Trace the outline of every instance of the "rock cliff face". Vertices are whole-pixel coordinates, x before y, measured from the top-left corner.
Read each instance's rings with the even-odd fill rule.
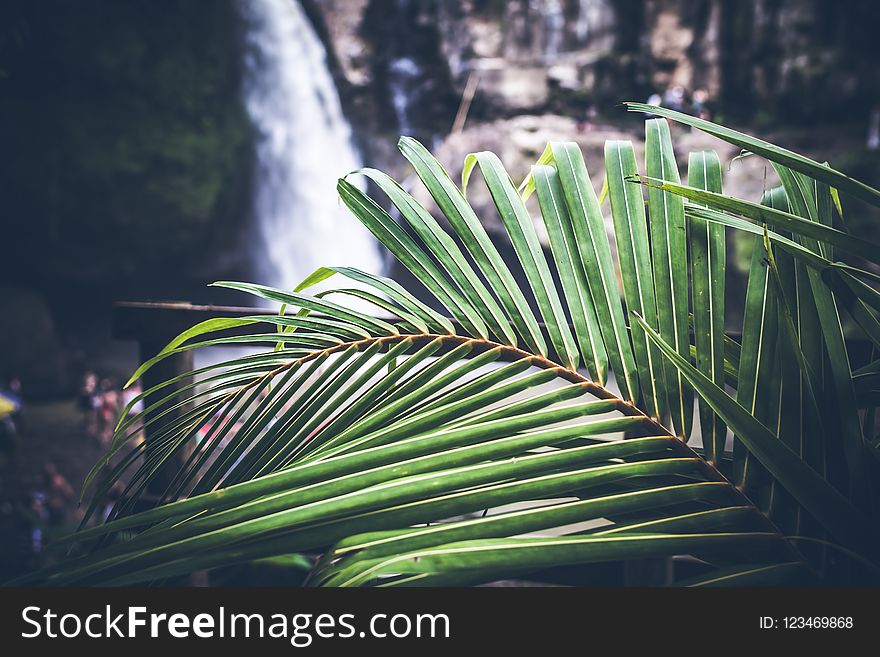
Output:
[[[302,0],[325,40],[344,103],[368,162],[398,177],[427,208],[433,203],[420,185],[407,185],[410,170],[394,148],[398,134],[410,134],[428,144],[455,179],[468,152],[487,149],[497,152],[517,183],[542,151],[548,139],[574,139],[582,146],[596,188],[601,185],[604,140],[628,137],[641,152],[642,117],[624,113],[618,105],[623,100],[642,100],[680,85],[685,96],[704,89],[715,118],[747,127],[821,159],[837,159],[848,151],[859,152],[870,111],[880,100],[880,75],[874,65],[880,50],[874,31],[880,22],[880,2],[865,0],[848,1],[845,10],[831,0],[357,0]],[[757,157],[733,161],[725,173],[726,191],[757,200],[765,186],[776,184],[774,174]],[[675,125],[672,134],[684,169],[688,151],[713,148],[729,163],[739,154],[736,148]],[[501,225],[487,191],[478,180],[468,187],[469,199],[488,228]],[[747,262],[747,258],[731,253],[733,267]],[[462,122],[461,106],[467,106],[466,122]]]
[[[437,0],[305,0],[314,18],[323,25],[343,85],[360,108],[373,103],[383,124],[394,123],[412,131],[445,132],[451,124],[469,76],[478,76],[478,89],[472,110],[473,119],[549,111],[572,114],[591,104],[604,113],[622,100],[645,97],[673,85],[682,85],[686,90],[705,89],[726,114],[748,117],[756,112],[802,120],[866,116],[880,89],[880,78],[872,63],[880,49],[873,32],[880,21],[880,3],[867,0],[848,2],[844,11],[833,0],[760,0],[736,2],[717,0]]]
[[[726,121],[743,122],[758,133],[805,124],[827,128],[843,120],[858,125],[861,132],[872,107],[880,100],[880,76],[872,64],[880,53],[880,42],[872,33],[880,21],[880,1],[858,0],[847,3],[845,12],[833,0],[480,0],[302,0],[325,40],[343,100],[368,161],[394,174],[409,175],[394,147],[398,134],[411,134],[429,145],[454,175],[466,153],[486,148],[498,152],[514,177],[525,175],[549,137],[578,140],[600,167],[603,141],[624,131],[637,143],[642,130],[639,117],[625,114],[618,106],[622,100],[641,100],[679,85],[686,96],[704,89],[714,115]],[[731,191],[757,197],[765,183],[764,172],[739,163],[729,175]],[[474,184],[472,202],[491,225],[492,207]],[[689,146],[717,148],[722,155],[736,156],[727,146],[716,142],[678,145],[684,157]],[[464,124],[454,118],[475,88]],[[678,142],[694,138],[679,129]],[[818,157],[832,157],[828,149]]]

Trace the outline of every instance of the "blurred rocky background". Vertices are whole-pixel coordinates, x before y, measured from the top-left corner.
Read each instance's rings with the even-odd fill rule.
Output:
[[[364,134],[383,142],[401,130],[442,137],[450,131],[458,104],[472,75],[479,79],[467,125],[513,118],[523,114],[579,117],[592,106],[602,115],[621,121],[617,106],[622,100],[641,99],[678,85],[688,91],[705,90],[716,107],[716,119],[743,121],[753,126],[866,122],[880,90],[880,73],[874,63],[878,50],[875,27],[880,19],[880,5],[869,0],[759,0],[740,2],[718,0],[367,0],[306,0],[305,5],[328,45],[338,85],[353,118]]]

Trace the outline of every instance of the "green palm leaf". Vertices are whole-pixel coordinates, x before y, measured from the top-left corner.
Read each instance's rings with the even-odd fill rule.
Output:
[[[546,343],[535,318],[522,291],[515,281],[511,272],[462,193],[455,185],[441,166],[421,144],[412,138],[402,137],[399,143],[400,150],[413,166],[416,172],[455,230],[478,265],[483,275],[507,312],[508,316],[530,348],[541,354],[547,354]]]
[[[463,189],[474,166],[479,166],[503,223],[522,264],[548,331],[552,344],[561,363],[573,369],[578,366],[578,353],[553,280],[530,215],[497,157],[493,153],[483,152],[469,155],[466,159],[463,174]]]
[[[687,242],[683,200],[679,197],[655,187],[649,188],[648,205],[652,244],[653,273],[660,333],[685,357],[689,357],[690,343],[687,318],[688,298],[688,284],[687,257],[682,257],[687,251]],[[672,147],[668,123],[663,119],[651,119],[646,122],[646,170],[649,177],[677,184],[679,176]],[[693,397],[687,382],[677,370],[666,363],[665,374],[670,411],[677,433],[685,439],[689,438],[692,422]]]
[[[805,174],[813,179],[821,181],[832,187],[850,194],[876,206],[880,206],[880,191],[831,168],[794,152],[732,129],[692,116],[666,108],[627,101],[626,106],[629,111],[647,113],[668,118],[680,123],[694,127],[714,136],[794,170]]]
[[[453,239],[440,226],[436,220],[392,179],[382,172],[367,168],[359,171],[378,185],[391,201],[418,236],[426,248],[432,253],[467,299],[469,312],[481,312],[481,318],[492,330],[497,337],[511,344],[516,345],[516,336],[498,304],[474,271]],[[363,219],[358,209],[348,204],[353,213]],[[418,271],[410,269],[421,280]],[[386,223],[391,219],[383,217]]]
[[[601,332],[595,306],[569,214],[564,201],[558,173],[554,167],[536,164],[532,172],[541,210],[559,275],[583,361],[591,376],[603,385],[607,376],[608,358]]]
[[[464,164],[463,186],[478,167],[502,220],[503,235],[490,235],[449,175],[420,143],[405,137],[399,145],[444,217],[436,218],[385,173],[361,170],[399,211],[401,225],[371,197],[343,178],[337,187],[343,202],[416,279],[418,290],[347,266],[319,268],[291,292],[248,283],[218,283],[280,305],[280,312],[206,321],[183,333],[135,373],[138,377],[159,362],[197,348],[227,345],[264,346],[264,352],[216,363],[149,388],[130,404],[107,453],[88,480],[93,494],[82,529],[60,543],[70,555],[26,581],[57,585],[123,585],[161,581],[198,570],[282,557],[301,568],[304,553],[315,560],[308,583],[332,586],[464,585],[520,576],[541,581],[546,570],[570,565],[689,555],[696,572],[674,572],[668,583],[694,586],[804,582],[829,573],[819,552],[796,549],[777,529],[791,527],[817,541],[839,541],[862,569],[879,535],[869,500],[872,470],[858,459],[877,450],[862,437],[858,406],[877,404],[877,361],[851,373],[838,305],[873,339],[880,339],[876,276],[830,259],[838,253],[869,257],[869,245],[831,224],[835,188],[864,195],[866,190],[829,168],[759,143],[765,154],[801,173],[779,168],[785,189],[770,191],[762,205],[721,195],[721,165],[711,152],[691,155],[687,187],[680,184],[666,121],[653,119],[647,126],[648,217],[632,146],[625,141],[606,144],[605,181],[618,256],[615,262],[602,211],[578,146],[552,142],[518,191],[494,154],[474,153]],[[755,241],[741,345],[724,334],[724,232],[728,227],[753,234]],[[685,445],[693,413],[692,386],[700,395],[702,453]],[[548,259],[525,201],[534,190],[549,240]],[[118,481],[125,490],[102,524],[89,525]],[[825,477],[836,448],[846,447],[845,479]],[[724,440],[727,425],[736,435],[734,461],[741,479],[731,478]],[[309,294],[306,290],[337,275],[358,283]],[[839,439],[827,428],[831,407],[847,416]],[[352,298],[372,304],[382,317],[349,307]],[[609,365],[620,396],[603,387]],[[146,399],[148,408],[128,416],[128,410]],[[498,244],[509,241],[513,251],[503,258]],[[169,479],[162,474],[172,462],[178,467]],[[744,139],[712,127],[722,138]],[[159,499],[147,496],[162,481]]]
[[[586,272],[609,359],[623,397],[637,402],[639,389],[635,363],[616,280],[616,276],[604,222],[580,149],[574,143],[551,143],[553,158],[574,229],[577,244]]]
[[[649,335],[669,359],[673,361],[699,392],[745,444],[762,465],[833,535],[844,544],[852,546],[866,554],[871,554],[878,538],[876,527],[864,516],[839,492],[829,484],[751,414],[683,358],[654,331],[639,319]]]
[[[644,200],[640,189],[626,182],[629,176],[638,174],[634,151],[630,142],[618,141],[608,141],[605,150],[606,173],[612,216],[614,223],[617,249],[627,309],[645,318],[653,326],[657,327],[657,309],[652,274],[650,244],[648,237]],[[638,368],[645,407],[652,416],[658,419],[665,418],[667,410],[666,385],[662,370],[663,365],[659,351],[651,345],[637,324],[631,327],[633,348]]]
[[[717,384],[724,386],[724,328],[726,245],[724,227],[695,218],[688,225],[690,255],[694,327],[695,361],[697,368]],[[721,164],[714,150],[690,154],[688,166],[688,182],[690,186],[720,193],[722,182]],[[706,404],[700,402],[700,419],[703,445],[710,462],[719,463],[724,452],[727,429]]]

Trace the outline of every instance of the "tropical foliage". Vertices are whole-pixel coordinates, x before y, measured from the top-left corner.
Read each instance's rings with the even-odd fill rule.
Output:
[[[880,346],[878,275],[880,248],[846,231],[839,194],[880,206],[880,192],[810,159],[732,130],[661,108],[630,104],[632,111],[650,112],[642,170],[628,141],[606,143],[603,193],[597,197],[581,152],[574,143],[551,143],[518,189],[493,153],[468,155],[460,188],[421,143],[402,137],[399,147],[443,215],[439,221],[395,181],[375,169],[359,171],[399,214],[399,221],[347,177],[337,184],[342,201],[418,281],[410,290],[387,278],[344,267],[320,269],[292,292],[247,283],[217,283],[281,305],[280,313],[206,321],[183,334],[132,377],[173,353],[218,344],[266,345],[263,351],[199,369],[197,385],[182,377],[145,392],[145,413],[121,420],[108,456],[96,467],[89,516],[95,514],[116,481],[125,481],[125,491],[104,522],[68,538],[69,557],[35,576],[41,582],[60,585],[141,583],[278,555],[318,555],[307,580],[314,585],[464,585],[510,578],[546,579],[553,568],[586,564],[675,563],[652,582],[681,585],[864,582],[878,576],[878,445],[875,428],[880,362],[871,353],[854,369],[854,338]],[[721,162],[713,151],[690,154],[685,185],[680,179],[666,118],[691,125],[769,160],[783,184],[755,202],[723,195]],[[741,340],[725,334],[726,236],[735,229],[754,236]],[[486,183],[506,232],[491,238],[466,199],[467,183],[478,173]],[[142,496],[169,463],[179,463],[158,504],[141,511]],[[333,276],[353,283],[310,295],[307,289]],[[148,445],[133,443],[143,423],[151,430]],[[606,231],[606,198],[614,235]],[[543,224],[549,249],[538,238]]]

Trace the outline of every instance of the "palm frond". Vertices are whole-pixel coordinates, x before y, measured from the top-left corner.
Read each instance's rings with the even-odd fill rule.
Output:
[[[654,327],[658,328],[657,309],[651,263],[651,255],[644,201],[640,188],[627,182],[629,177],[638,174],[637,166],[632,144],[624,141],[608,141],[605,150],[606,174],[619,263],[627,308],[643,317]],[[631,326],[632,343],[640,379],[644,405],[648,413],[660,421],[667,416],[667,392],[662,370],[664,366],[659,351],[649,343],[643,332],[637,324]]]
[[[550,147],[572,223],[579,253],[587,274],[587,280],[595,306],[610,363],[622,396],[634,403],[638,401],[639,389],[635,362],[616,280],[616,272],[613,264],[604,220],[580,149],[574,143],[551,143]]]
[[[594,379],[604,385],[607,378],[608,358],[601,332],[595,304],[593,300],[571,220],[566,207],[558,174],[555,168],[537,164],[532,170],[540,206],[563,291],[569,310],[584,365]]]
[[[493,154],[475,153],[465,161],[462,187],[479,170],[502,221],[504,236],[490,236],[461,190],[424,146],[407,137],[399,145],[444,217],[443,224],[390,177],[373,169],[360,170],[399,212],[401,225],[374,199],[343,177],[337,187],[342,200],[422,287],[409,289],[389,278],[343,266],[320,268],[291,292],[248,283],[217,283],[280,305],[280,312],[204,322],[185,332],[134,374],[187,350],[232,344],[264,347],[264,352],[217,363],[152,387],[134,400],[117,427],[110,450],[88,479],[94,493],[86,517],[95,517],[116,481],[125,489],[103,523],[84,527],[64,542],[71,555],[30,580],[59,585],[121,585],[162,580],[198,570],[297,553],[313,555],[312,585],[472,585],[510,577],[541,578],[544,570],[566,565],[686,556],[694,566],[668,583],[696,586],[803,582],[828,573],[823,558],[786,540],[778,527],[822,542],[829,538],[869,561],[879,533],[871,500],[879,459],[867,425],[879,401],[877,359],[852,373],[840,309],[880,345],[876,276],[832,259],[846,253],[878,263],[873,246],[834,225],[835,188],[871,201],[880,194],[828,167],[737,132],[664,111],[655,111],[759,152],[775,162],[784,186],[755,203],[722,194],[720,161],[711,151],[690,155],[687,186],[681,184],[665,119],[648,121],[645,177],[640,175],[631,143],[608,142],[604,169],[617,258],[582,153],[575,143],[551,143],[518,190]],[[748,232],[755,238],[741,344],[725,334],[725,231],[729,229]],[[357,283],[310,294],[308,288],[335,275]],[[689,447],[695,390],[700,395],[698,446]],[[350,307],[352,297],[372,305],[380,316]],[[533,217],[525,200],[535,190],[541,216]],[[545,225],[550,249],[539,243],[536,221]],[[725,451],[728,426],[735,436],[733,457]],[[173,462],[178,467],[169,481],[160,475]],[[835,413],[840,414],[841,432],[829,430]],[[503,257],[499,239],[509,243],[513,253]],[[649,185],[647,207],[638,181]],[[127,415],[143,399],[147,409]]]
[[[688,227],[691,273],[695,363],[697,368],[717,384],[724,386],[724,335],[726,244],[724,227],[692,217]],[[688,182],[690,186],[720,193],[722,185],[722,174],[720,161],[715,151],[703,151],[690,154],[688,165]],[[700,404],[700,421],[703,445],[708,459],[714,463],[720,463],[725,448],[727,429],[703,400]]]
[[[659,333],[684,356],[689,357],[690,342],[687,319],[688,299],[688,274],[687,259],[680,256],[687,253],[687,242],[683,199],[658,187],[650,187],[648,193],[648,199],[654,283],[657,299]],[[649,177],[672,183],[680,181],[672,147],[669,126],[665,119],[649,119],[646,123],[646,172]],[[667,363],[665,367],[666,388],[673,425],[679,435],[686,439],[690,436],[692,423],[693,395],[684,377],[673,367]]]

